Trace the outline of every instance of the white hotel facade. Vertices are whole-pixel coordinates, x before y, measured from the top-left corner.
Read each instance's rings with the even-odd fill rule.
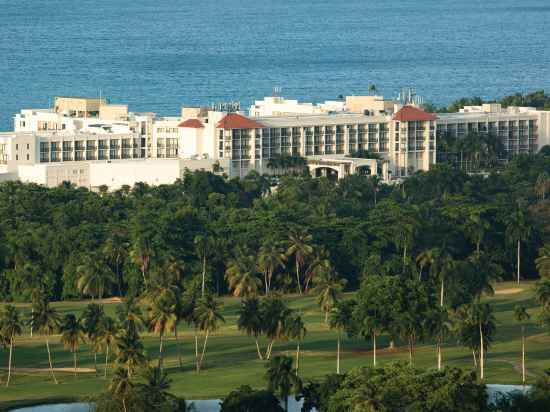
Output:
[[[489,133],[501,139],[510,154],[533,153],[550,143],[550,112],[526,108],[503,108],[495,104],[464,108],[460,113],[433,115],[411,105],[404,106],[378,96],[349,96],[343,101],[331,101],[316,105],[273,96],[254,103],[247,115],[203,108],[182,108],[179,116],[158,118],[154,113],[131,113],[126,105],[113,105],[96,98],[56,97],[53,108],[23,110],[14,116],[14,132],[0,133],[0,180],[19,180],[54,187],[65,181],[93,189],[106,184],[112,190],[139,182],[154,185],[172,183],[188,170],[202,169],[226,174],[231,177],[242,177],[252,170],[269,174],[268,161],[278,155],[299,155],[306,158],[313,176],[327,175],[340,178],[353,173],[376,174],[387,180],[405,177],[418,170],[428,170],[436,161],[436,139],[444,133],[460,138],[470,132]],[[352,153],[365,150],[378,153],[383,160],[352,158]]]

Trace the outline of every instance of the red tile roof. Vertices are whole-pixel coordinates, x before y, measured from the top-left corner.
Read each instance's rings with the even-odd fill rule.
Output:
[[[264,128],[264,126],[257,122],[242,115],[235,113],[229,113],[222,119],[218,123],[216,127],[220,129],[255,129]]]
[[[437,118],[434,114],[428,113],[420,109],[413,106],[404,106],[394,115],[393,119],[399,121],[403,122],[414,121],[433,121],[437,119]]]
[[[179,124],[178,127],[187,128],[203,128],[204,126],[200,120],[192,118],[187,120],[186,120]]]

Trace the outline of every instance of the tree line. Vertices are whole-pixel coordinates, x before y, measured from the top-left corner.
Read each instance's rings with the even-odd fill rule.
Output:
[[[444,256],[457,271],[478,272],[480,264],[502,279],[536,277],[534,258],[550,236],[547,198],[550,188],[550,155],[544,150],[537,155],[519,156],[508,163],[504,169],[482,176],[471,175],[444,165],[437,166],[431,171],[418,173],[400,184],[387,185],[372,177],[352,175],[337,182],[294,174],[273,178],[252,173],[241,180],[228,180],[207,172],[190,172],[174,184],[155,187],[139,184],[112,192],[102,190],[97,193],[67,184],[51,189],[31,184],[8,182],[0,184],[0,298],[9,301],[32,301],[35,294],[45,294],[52,300],[117,296],[136,296],[170,272],[180,287],[199,278],[202,290],[239,296],[260,291],[270,291],[306,293],[313,285],[336,279],[345,281],[347,290],[357,289],[364,274],[395,275],[425,277],[432,268],[435,256]]]

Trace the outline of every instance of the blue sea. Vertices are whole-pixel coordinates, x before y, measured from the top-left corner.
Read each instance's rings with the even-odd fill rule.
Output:
[[[245,104],[272,93],[273,87],[281,87],[283,96],[312,101],[336,98],[339,94],[364,94],[371,82],[386,96],[394,97],[403,86],[413,87],[428,101],[441,105],[461,96],[479,95],[486,98],[550,87],[550,0],[395,0],[391,1],[353,0],[154,0],[0,0],[0,130],[11,130],[13,114],[24,107],[48,107],[54,95],[104,95],[114,102],[128,102],[132,111],[153,111],[161,115],[178,114],[180,105],[205,105],[219,101],[238,100]]]

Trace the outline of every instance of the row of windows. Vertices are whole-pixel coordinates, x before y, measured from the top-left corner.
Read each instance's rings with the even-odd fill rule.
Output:
[[[121,139],[117,140],[113,139],[109,140],[102,139],[97,141],[93,140],[84,141],[40,142],[40,163],[68,161],[101,160],[143,158],[145,157],[145,139]]]

